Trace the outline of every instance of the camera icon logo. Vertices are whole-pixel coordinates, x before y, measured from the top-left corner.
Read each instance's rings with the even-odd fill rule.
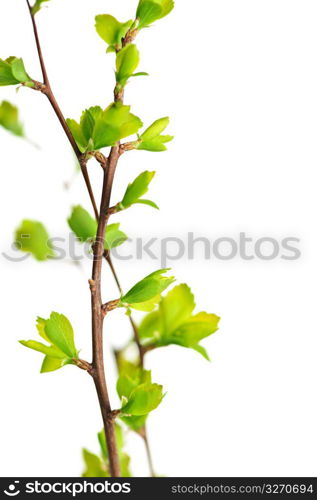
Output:
[[[19,481],[14,481],[14,483],[10,484],[7,489],[8,490],[4,490],[4,493],[8,496],[12,497],[17,496],[20,492],[21,491],[17,489],[17,485],[21,482]]]

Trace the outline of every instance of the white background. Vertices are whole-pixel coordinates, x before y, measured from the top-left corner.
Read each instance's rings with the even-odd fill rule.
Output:
[[[193,351],[172,347],[149,354],[147,362],[155,381],[163,383],[168,395],[148,423],[157,473],[174,476],[316,475],[316,277],[317,55],[317,6],[315,0],[177,0],[174,13],[139,36],[137,42],[142,54],[140,70],[148,71],[151,77],[134,79],[126,93],[127,101],[146,124],[168,113],[171,117],[170,132],[177,136],[166,154],[133,152],[123,158],[115,183],[113,201],[119,200],[128,182],[145,169],[158,171],[149,196],[162,206],[160,213],[141,206],[119,216],[124,230],[130,235],[184,236],[188,231],[213,239],[225,236],[236,238],[242,230],[255,239],[268,235],[279,240],[289,235],[301,238],[301,260],[245,261],[238,258],[230,261],[204,260],[199,252],[193,262],[185,259],[170,263],[179,281],[191,284],[199,308],[222,316],[221,329],[205,343],[213,360],[210,364]],[[17,340],[35,338],[35,316],[47,317],[53,309],[71,318],[83,357],[90,358],[89,261],[80,270],[69,262],[39,263],[30,260],[14,265],[1,256],[1,364],[2,407],[0,432],[2,456],[1,476],[78,476],[82,470],[81,447],[98,450],[95,433],[102,427],[93,385],[86,374],[70,366],[53,374],[39,375],[41,356],[18,345]],[[63,183],[73,175],[74,161],[70,148],[44,96],[28,89],[1,88],[0,96],[18,104],[29,137],[41,146],[40,151],[0,130],[1,156],[1,251],[9,250],[15,228],[23,217],[43,220],[52,235],[67,235],[66,218],[72,204],[90,205],[83,183],[79,175],[70,191],[64,190]],[[52,85],[65,115],[77,118],[86,106],[110,104],[113,84],[114,55],[105,55],[105,45],[94,32],[94,14],[112,13],[122,20],[132,17],[137,0],[52,0],[37,18]],[[29,74],[41,79],[25,0],[2,0],[0,10],[0,57],[23,56]],[[107,370],[113,406],[117,405],[110,345],[121,345],[130,333],[125,316],[115,311],[106,325]],[[159,263],[146,259],[142,262],[118,262],[118,271],[125,288],[158,267]],[[137,436],[130,436],[128,445],[135,475],[147,475],[143,445]],[[105,300],[118,294],[107,271],[105,275]],[[96,163],[89,166],[96,190],[100,190],[101,173]]]

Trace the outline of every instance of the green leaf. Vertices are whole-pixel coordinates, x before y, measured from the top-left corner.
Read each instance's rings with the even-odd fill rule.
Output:
[[[39,334],[46,342],[51,343],[45,332],[45,328],[46,320],[40,317],[37,318],[36,327]]]
[[[60,349],[66,343],[63,341],[58,341],[57,337],[53,341],[54,335],[49,336],[46,330],[46,325],[52,321],[41,318],[37,318],[37,322],[36,326],[39,334],[44,340],[51,345],[46,345],[40,342],[34,340],[26,341],[20,341],[21,344],[26,347],[45,354],[41,369],[41,373],[45,373],[55,371],[68,364],[73,364],[73,358],[78,356],[76,350],[76,356],[70,356],[68,348],[66,354],[64,349]],[[69,330],[69,324],[68,326],[66,321],[66,326],[63,326],[67,336],[67,327]],[[65,324],[64,320],[63,325]],[[60,338],[59,334],[58,338]]]
[[[128,399],[133,391],[140,385],[146,383],[150,385],[152,381],[151,376],[151,372],[143,369],[133,364],[128,362],[124,362],[120,367],[120,375],[118,379],[117,386],[117,391],[120,398],[124,397],[124,398]]]
[[[173,288],[162,300],[160,304],[160,308],[161,316],[164,320],[164,335],[168,336],[170,334],[180,325],[189,318],[190,318],[195,308],[195,300],[190,288],[186,284],[182,284]]]
[[[142,127],[142,122],[138,117],[130,113],[130,106],[126,106],[119,102],[112,104],[105,110],[97,121],[94,129],[93,138],[94,147],[97,149],[109,146],[113,146],[115,143],[124,138],[134,134]]]
[[[140,431],[144,426],[146,422],[148,415],[144,415],[140,416],[135,416],[121,417],[121,420],[132,430],[136,432]]]
[[[71,119],[67,119],[66,121],[69,128],[79,148],[82,153],[86,151],[87,150],[89,141],[86,140],[85,136],[80,124],[75,121],[75,120]]]
[[[154,202],[150,200],[144,199],[140,199],[134,203],[137,204],[142,204],[147,205],[155,209],[159,210],[159,209],[158,205]]]
[[[136,310],[145,312],[149,312],[153,311],[161,299],[161,295],[159,294],[158,294],[151,299],[144,302],[135,303],[132,305],[129,306]]]
[[[55,256],[51,244],[49,240],[49,236],[44,226],[41,222],[29,220],[23,220],[21,224],[17,229],[15,233],[15,245],[22,251],[32,254],[34,258],[40,261],[44,261]]]
[[[119,229],[120,228],[120,224],[118,223],[114,223],[116,224],[111,224],[107,226],[107,228],[105,238],[105,249],[107,250],[111,250],[111,249],[119,246],[125,242],[128,238],[126,234]]]
[[[49,1],[50,0],[36,0],[36,1],[32,8],[32,14],[34,15],[41,10],[42,6],[42,4]]]
[[[167,135],[160,135],[167,127],[169,123],[169,117],[165,117],[155,121],[151,126],[147,128],[139,138],[137,149],[141,150],[145,150],[155,152],[159,152],[167,150],[165,144],[173,140],[173,136]]]
[[[163,386],[156,384],[142,384],[132,391],[129,398],[128,402],[121,408],[121,413],[134,416],[140,416],[145,415],[149,413],[157,408],[161,402],[163,398]]]
[[[73,207],[71,215],[68,219],[68,223],[71,229],[81,242],[91,241],[95,239],[97,230],[97,222],[82,206],[78,205]]]
[[[4,60],[0,59],[0,86],[5,86],[21,84],[27,84],[30,86],[34,85],[32,80],[30,76],[26,72],[24,65],[23,60],[12,56]]]
[[[167,143],[173,140],[173,136],[167,135],[163,136],[163,135],[157,137],[150,140],[144,141],[138,143],[137,148],[139,150],[144,150],[152,152],[162,152],[167,150],[165,143]]]
[[[195,307],[194,298],[188,286],[183,284],[176,287],[167,294],[161,301],[159,305],[159,309],[145,316],[139,328],[139,333],[141,340],[144,345],[150,345],[160,347],[173,344],[193,349],[209,360],[206,350],[199,344],[201,340],[211,335],[217,331],[220,318],[218,316],[204,312],[194,315],[192,314]]]
[[[64,316],[64,315],[53,312],[48,319],[45,324],[45,333],[49,340],[61,350],[65,354],[70,358],[78,358],[78,352],[75,346],[74,341],[74,334],[72,326],[67,317]]]
[[[71,215],[68,219],[68,223],[71,229],[81,242],[92,241],[96,238],[97,228],[97,222],[82,206],[78,205],[73,207]],[[129,238],[127,236],[124,232],[120,230],[120,223],[115,223],[107,226],[105,238],[105,249],[109,250],[122,244]]]
[[[130,184],[128,186],[122,201],[121,201],[120,205],[125,209],[136,203],[143,203],[148,201],[146,200],[140,200],[141,196],[148,192],[148,187],[154,176],[155,172],[146,171],[142,173]]]
[[[166,129],[169,124],[170,121],[168,117],[167,117],[162,118],[157,120],[141,134],[140,139],[145,141],[150,140],[158,136]]]
[[[22,345],[38,352],[40,352],[52,358],[63,359],[65,359],[65,354],[58,349],[52,346],[47,346],[39,342],[32,340],[26,341],[20,340],[22,341],[19,341]]]
[[[56,371],[61,368],[65,365],[65,359],[59,359],[48,356],[45,356],[44,360],[43,361],[41,369],[41,373],[47,373],[51,372]]]
[[[95,19],[96,23],[96,30],[100,37],[108,44],[111,51],[120,50],[122,46],[122,40],[125,36],[132,25],[134,21],[130,20],[125,23],[120,23],[117,19],[110,15],[104,14],[106,15],[97,15]]]
[[[109,468],[106,467],[101,458],[85,449],[83,449],[83,457],[85,464],[85,470],[82,475],[82,477],[111,477],[109,472]]]
[[[12,73],[11,65],[6,61],[0,59],[0,86],[15,85],[19,83],[19,81],[15,79]]]
[[[106,460],[109,458],[104,429],[102,429],[98,434],[98,439],[100,446],[103,458]],[[122,427],[118,424],[116,422],[115,427],[116,442],[119,453],[121,452],[124,446],[124,440],[123,431]]]
[[[120,85],[125,86],[127,81],[133,74],[139,64],[140,59],[140,55],[136,45],[132,44],[128,44],[127,46],[118,52],[116,59],[116,80]]]
[[[125,453],[121,453],[120,458],[120,462],[121,476],[124,477],[132,477],[131,471],[130,470],[130,464],[131,460],[129,456]]]
[[[183,323],[178,326],[171,334],[171,338],[168,334],[168,339],[173,338],[176,342],[180,337],[181,341],[181,345],[188,347],[198,344],[201,340],[216,332],[218,329],[219,317],[213,314],[209,314],[202,312],[194,316],[193,316]]]
[[[170,13],[174,7],[174,0],[139,0],[136,16],[139,21],[138,29],[141,29],[164,17]]]
[[[125,306],[127,305],[133,308],[133,304],[143,303],[148,301],[160,294],[169,286],[175,281],[175,277],[170,277],[162,276],[170,269],[163,269],[155,272],[146,277],[135,285],[130,291],[121,298],[121,304]]]
[[[104,111],[98,106],[90,108],[82,113],[80,124],[71,119],[67,119],[67,123],[81,152],[97,150],[104,147],[112,146],[117,142],[124,138],[136,133],[142,126],[141,120],[130,112],[130,106],[126,106],[119,102],[113,103],[109,106]]]
[[[20,58],[16,58],[12,61],[11,65],[12,73],[14,77],[15,78],[20,82],[25,82],[30,81],[30,78],[26,72],[24,64],[22,59]]]
[[[18,108],[7,101],[3,101],[0,105],[0,125],[7,130],[19,137],[24,137],[24,131],[23,126],[19,120],[19,115]]]
[[[88,450],[84,450],[84,460],[86,465],[86,469],[83,475],[85,477],[109,477],[109,458],[104,429],[97,435],[101,450],[101,457],[91,453]],[[119,458],[120,461],[121,477],[131,477],[130,467],[129,469],[130,461],[130,457],[123,451],[124,443],[124,439],[122,427],[117,422],[115,425],[115,432]]]
[[[122,409],[122,413],[134,416],[135,417],[139,417],[147,414],[158,406],[163,398],[162,387],[156,384],[152,384],[151,372],[140,367],[132,363],[125,361],[121,361],[119,365],[120,376],[117,383],[117,391],[119,396],[124,402]],[[144,423],[144,419],[141,421],[130,421],[131,425],[143,427]]]

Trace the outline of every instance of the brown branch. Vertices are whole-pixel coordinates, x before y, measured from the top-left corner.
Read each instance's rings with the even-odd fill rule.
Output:
[[[102,263],[104,249],[105,233],[108,221],[107,210],[110,204],[110,200],[114,176],[119,157],[119,146],[114,146],[111,150],[108,162],[108,168],[104,172],[104,178],[96,241],[93,248],[94,258],[91,284],[92,322],[93,352],[93,376],[98,396],[103,418],[107,444],[109,455],[110,470],[113,477],[120,477],[120,466],[116,442],[114,422],[111,416],[112,412],[109,399],[105,376],[103,352],[103,329],[104,313],[102,307],[101,283]]]
[[[104,369],[103,350],[103,318],[101,292],[101,282],[102,260],[104,248],[104,239],[107,222],[107,217],[106,213],[109,206],[113,180],[115,171],[120,154],[118,146],[113,147],[109,159],[109,168],[104,171],[104,181],[100,211],[100,218],[87,171],[87,163],[86,158],[81,153],[74,139],[61,110],[52,91],[46,69],[35,20],[29,0],[26,0],[30,12],[36,44],[44,81],[45,87],[41,89],[48,99],[80,163],[81,168],[91,200],[98,223],[97,239],[94,248],[94,259],[92,277],[90,285],[91,290],[92,320],[93,361],[89,372],[93,377],[98,397],[105,429],[106,439],[109,456],[110,472],[113,477],[120,477],[120,467],[115,435],[115,430],[105,377]]]
[[[153,349],[149,347],[145,347],[142,345],[139,333],[138,328],[131,315],[128,316],[133,331],[135,344],[136,344],[139,354],[140,364],[141,368],[144,368],[144,358],[146,353]],[[153,463],[152,455],[147,434],[147,429],[145,424],[142,430],[139,434],[143,439],[146,451],[151,477],[155,477],[156,476]],[[121,295],[123,294],[123,290],[117,273],[113,263],[109,251],[104,256],[109,266],[115,281],[118,289]],[[118,354],[115,350],[114,353],[118,366]]]

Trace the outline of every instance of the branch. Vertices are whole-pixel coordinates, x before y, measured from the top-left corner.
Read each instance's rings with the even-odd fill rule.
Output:
[[[153,349],[145,347],[142,344],[137,326],[133,319],[131,315],[128,316],[133,332],[134,336],[134,340],[136,344],[139,354],[140,364],[141,368],[144,368],[144,362],[145,354]],[[144,427],[140,433],[140,435],[143,439],[146,450],[147,456],[150,472],[151,477],[156,477],[155,471],[154,469],[152,455],[147,434],[147,429],[145,424]],[[118,276],[111,258],[110,252],[104,255],[106,259],[112,273],[118,289],[121,295],[123,294],[123,290]],[[114,353],[116,358],[117,364],[118,366],[118,353],[115,351]]]
[[[107,211],[109,207],[114,176],[119,157],[119,146],[114,146],[111,151],[108,161],[108,168],[104,172],[104,177],[96,241],[93,248],[94,256],[92,279],[90,283],[92,308],[93,369],[93,376],[100,404],[104,425],[109,456],[111,475],[114,477],[120,477],[120,466],[116,442],[114,422],[110,417],[112,414],[105,376],[103,352],[103,325],[104,315],[101,291],[101,284],[102,262],[104,250],[105,233],[108,221]]]
[[[98,397],[103,420],[109,457],[110,471],[112,477],[120,477],[120,466],[116,442],[114,422],[111,417],[112,413],[105,377],[103,355],[103,318],[101,294],[101,274],[105,232],[107,224],[107,211],[109,205],[115,169],[120,155],[118,146],[113,147],[109,159],[109,168],[104,171],[104,181],[100,211],[100,217],[94,197],[87,170],[87,158],[80,151],[74,139],[61,110],[52,91],[46,69],[39,39],[36,22],[29,1],[30,0],[26,0],[31,17],[36,44],[44,81],[45,88],[41,89],[48,99],[70,143],[79,162],[94,209],[95,215],[98,220],[97,242],[94,246],[94,259],[91,285],[92,325],[93,360],[90,371],[94,381]]]

